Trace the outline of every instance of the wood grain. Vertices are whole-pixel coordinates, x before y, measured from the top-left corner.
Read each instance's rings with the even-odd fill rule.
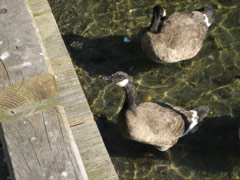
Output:
[[[64,106],[69,122],[70,126],[79,124],[93,120],[93,116],[89,107],[88,103],[81,86],[75,71],[70,57],[63,41],[57,25],[55,19],[52,14],[49,6],[47,0],[28,0],[30,6],[34,15],[34,17],[44,43],[53,71],[56,76],[57,87],[59,91],[59,95],[58,102],[61,106]],[[41,4],[41,7],[38,5]]]
[[[11,86],[4,87],[0,87],[0,112],[2,112],[6,110],[19,107],[24,105],[33,103],[40,100],[54,97],[58,95],[56,84],[54,76],[50,74],[45,74],[47,75],[43,75],[30,79],[29,79],[20,83],[9,85]]]
[[[23,81],[33,77],[48,73],[51,71],[46,58],[43,48],[43,46],[39,40],[40,35],[35,27],[28,9],[25,5],[25,0],[9,1],[0,1],[0,8],[6,9],[6,13],[0,14],[0,23],[1,21],[0,31],[0,87],[3,87]]]
[[[89,177],[89,179],[94,180],[118,180],[118,177],[116,173],[112,163],[105,147],[102,139],[96,124],[95,121],[91,121],[71,128],[77,145],[81,154],[85,167]]]
[[[16,118],[22,116],[26,114],[32,113],[37,111],[45,109],[50,108],[56,105],[56,102],[54,98],[49,98],[51,99],[45,99],[32,103],[28,104],[15,108],[11,108],[1,112],[0,110],[0,121]]]
[[[55,100],[64,107],[70,125],[75,139],[88,175],[89,179],[94,180],[117,180],[118,178],[102,139],[97,127],[83,91],[73,66],[71,60],[63,41],[57,25],[47,1],[48,0],[28,0],[30,6],[45,46],[51,65],[56,76],[57,87],[59,92],[59,97]]]
[[[29,114],[22,117],[10,120],[1,121],[1,131],[0,133],[2,142],[4,142],[5,151],[10,161],[9,160],[10,173],[13,179],[20,180],[51,180],[55,179],[70,180],[84,180],[88,179],[78,150],[77,149],[74,139],[67,121],[66,116],[62,107],[57,107],[48,109]]]

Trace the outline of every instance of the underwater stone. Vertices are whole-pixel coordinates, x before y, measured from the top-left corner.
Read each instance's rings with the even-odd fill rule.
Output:
[[[213,92],[221,99],[228,99],[232,97],[232,89],[229,87],[225,88],[227,87],[225,87],[221,89],[217,89],[216,91]]]

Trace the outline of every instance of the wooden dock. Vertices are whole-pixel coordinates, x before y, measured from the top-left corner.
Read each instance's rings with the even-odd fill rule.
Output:
[[[72,64],[71,59],[67,51],[48,3],[47,0],[14,0],[10,1],[0,1],[0,114],[0,119],[1,123],[0,130],[1,142],[8,160],[8,165],[11,179],[22,180],[66,179],[71,180],[79,179],[102,180],[117,180],[118,178],[105,147],[102,139]]]

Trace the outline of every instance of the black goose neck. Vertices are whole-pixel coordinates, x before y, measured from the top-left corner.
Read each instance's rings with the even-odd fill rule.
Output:
[[[124,104],[124,108],[128,109],[135,110],[136,106],[135,100],[136,94],[136,92],[134,84],[132,81],[129,81],[128,85],[124,87],[124,88],[126,92],[126,99]]]
[[[151,31],[153,33],[158,33],[160,29],[161,24],[163,20],[163,18],[159,11],[158,11],[155,9],[154,9],[151,23],[149,27],[148,26],[148,31]]]

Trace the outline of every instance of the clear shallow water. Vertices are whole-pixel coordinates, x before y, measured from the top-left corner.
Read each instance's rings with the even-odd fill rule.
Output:
[[[195,0],[173,1],[163,0],[159,1],[149,0],[144,1],[124,0],[118,1],[49,0],[51,6],[64,40],[75,65],[76,70],[110,155],[120,179],[171,179],[175,180],[188,179],[198,179],[235,180],[240,179],[240,143],[238,139],[238,129],[240,122],[240,0],[205,0],[199,1]],[[163,101],[190,109],[200,105],[208,105],[211,109],[210,114],[196,133],[184,137],[171,149],[170,153],[159,152],[151,146],[124,139],[119,133],[115,123],[124,98],[124,91],[115,85],[108,84],[99,79],[99,75],[108,75],[119,70],[125,71],[133,76],[137,91],[137,102],[150,101]],[[161,4],[169,14],[177,10],[190,10],[197,9],[212,3],[216,9],[216,21],[209,30],[209,34],[199,54],[192,59],[179,63],[165,65],[152,62],[144,55],[140,46],[140,37],[145,28],[150,24],[152,13],[152,7],[157,4]],[[130,37],[130,43],[123,43],[123,37]]]

